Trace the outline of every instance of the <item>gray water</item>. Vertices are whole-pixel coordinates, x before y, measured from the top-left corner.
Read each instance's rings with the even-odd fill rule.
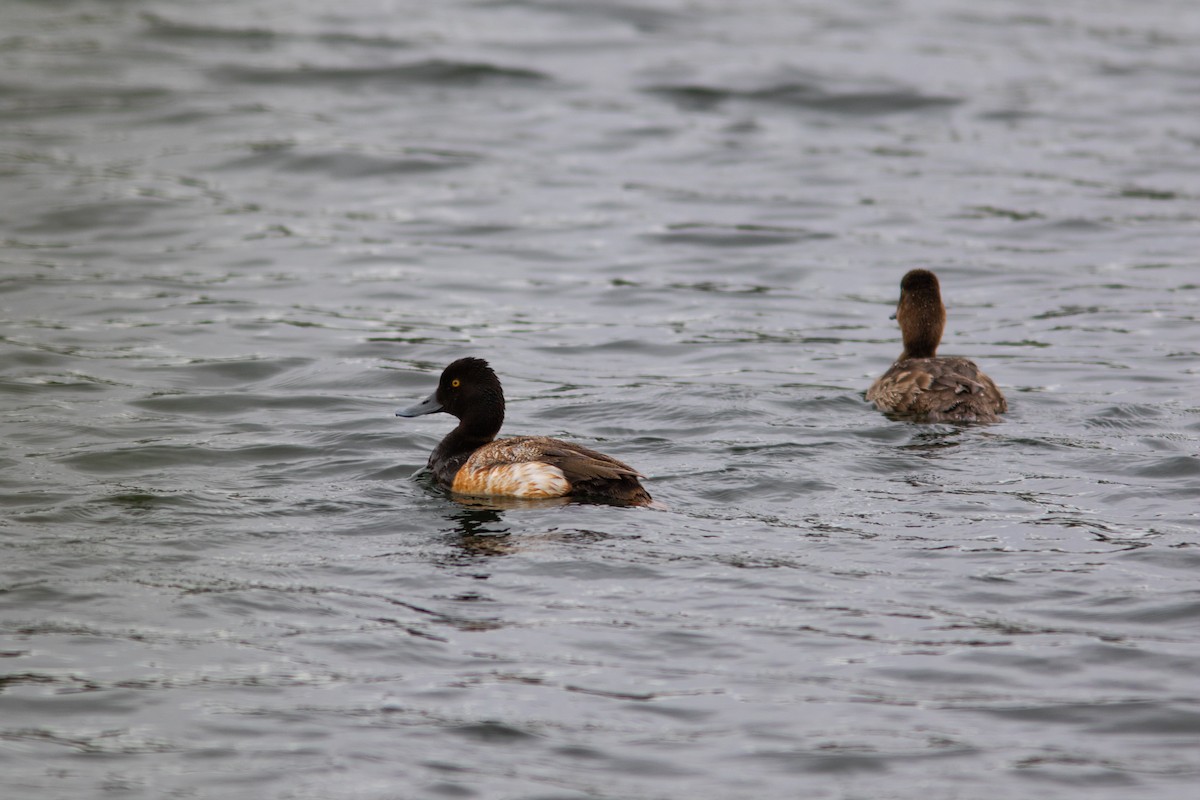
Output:
[[[1193,2],[744,1],[6,0],[0,7],[0,464],[0,795],[9,798],[1191,798],[1200,779],[1200,351],[1200,8]],[[457,502],[414,474],[453,420],[391,416],[432,389],[443,365],[466,354],[490,359],[510,397],[506,432],[557,435],[609,452],[639,468],[662,508]],[[1012,411],[1000,425],[964,427],[893,422],[867,406],[862,392],[901,350],[891,313],[902,273],[917,265],[939,272],[950,316],[943,352],[971,355],[1007,392]]]

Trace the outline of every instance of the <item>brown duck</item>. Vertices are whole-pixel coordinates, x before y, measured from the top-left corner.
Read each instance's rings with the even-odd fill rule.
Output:
[[[915,269],[908,272],[901,281],[901,292],[895,316],[901,328],[904,350],[896,361],[867,391],[866,398],[880,410],[919,421],[936,422],[997,422],[999,414],[1007,412],[1007,402],[995,383],[969,359],[955,356],[935,356],[947,320],[937,277],[929,270]]]
[[[500,382],[486,361],[476,358],[461,358],[445,368],[434,393],[418,404],[396,412],[397,416],[412,417],[444,411],[458,418],[460,424],[441,441],[429,458],[428,467],[442,486],[460,495],[529,498],[576,496],[618,501],[634,505],[648,505],[652,498],[639,481],[639,473],[619,460],[583,446],[552,438],[528,436],[496,439],[504,419],[505,401]]]

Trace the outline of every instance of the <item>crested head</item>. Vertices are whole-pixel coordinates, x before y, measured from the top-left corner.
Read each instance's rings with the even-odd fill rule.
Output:
[[[486,360],[473,357],[465,357],[457,360],[448,365],[443,371],[440,382],[445,383],[448,378],[470,379],[477,382],[489,380],[498,384],[498,378]]]
[[[935,296],[940,298],[940,284],[935,274],[930,270],[918,268],[911,270],[904,275],[901,281],[901,291],[911,293],[931,292]]]
[[[499,430],[504,418],[505,404],[502,388],[497,376],[486,360],[470,357],[456,360],[446,367],[441,375],[436,393],[436,397],[443,410],[458,418],[466,428],[490,429],[492,435]]]
[[[934,357],[942,336],[946,319],[945,309],[941,298],[938,279],[933,272],[923,269],[914,269],[905,274],[901,281],[901,292],[896,315],[901,329],[904,349],[900,359]]]

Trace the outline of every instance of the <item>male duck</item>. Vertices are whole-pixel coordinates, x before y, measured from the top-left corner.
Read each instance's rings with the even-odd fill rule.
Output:
[[[500,381],[485,360],[466,357],[453,362],[443,371],[436,391],[418,404],[396,412],[397,416],[412,417],[444,411],[459,419],[459,425],[444,438],[429,457],[428,466],[440,484],[456,493],[467,495],[536,498],[586,496],[638,505],[650,504],[652,498],[638,480],[641,474],[619,460],[579,445],[547,437],[525,436],[495,440],[504,418],[505,403]]]
[[[915,269],[908,272],[901,281],[901,292],[895,316],[901,328],[904,350],[896,361],[867,391],[866,398],[880,410],[927,422],[997,422],[998,415],[1007,411],[1007,402],[995,383],[968,358],[949,356],[937,357],[936,352],[947,320],[937,277],[929,270]]]

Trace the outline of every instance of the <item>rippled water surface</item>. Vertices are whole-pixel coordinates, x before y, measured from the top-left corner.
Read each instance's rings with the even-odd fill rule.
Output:
[[[1133,798],[1192,798],[1200,778],[1200,350],[1200,7],[1188,0],[1138,2],[677,0],[7,1],[0,5],[0,442],[0,788],[5,798]],[[555,434],[609,452],[641,469],[662,508],[457,502],[415,475],[451,418],[396,419],[392,410],[427,395],[445,363],[467,354],[490,359],[508,390],[507,432]],[[901,349],[891,313],[901,274],[917,265],[938,271],[950,314],[944,351],[974,356],[1008,394],[1012,411],[1000,425],[965,427],[894,422],[868,407],[862,393]]]

